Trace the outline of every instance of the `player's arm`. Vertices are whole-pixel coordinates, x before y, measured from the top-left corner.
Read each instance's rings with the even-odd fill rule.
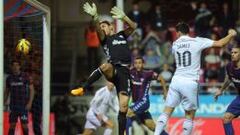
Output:
[[[137,28],[137,24],[128,17],[124,12],[124,11],[119,8],[115,6],[115,8],[114,6],[111,10],[111,13],[113,18],[120,19],[128,25],[128,29],[127,27],[124,31],[124,33],[127,37],[128,36],[133,33],[136,28]]]
[[[4,104],[8,103],[7,102],[8,97],[10,93],[10,88],[9,90],[10,86],[9,78],[7,78],[6,81],[6,87],[4,93]]]
[[[152,78],[152,79],[157,80],[160,82],[163,89],[163,93],[164,99],[165,100],[168,92],[165,79],[162,77],[163,76],[154,72]]]
[[[100,28],[100,23],[97,11],[97,7],[96,7],[95,3],[91,3],[93,4],[91,6],[87,1],[83,6],[83,10],[92,17],[96,27],[96,29],[98,36],[101,41],[105,38],[105,34],[104,33]]]
[[[158,77],[158,79],[156,80],[160,81],[161,85],[163,89],[163,93],[164,99],[165,101],[167,96],[168,90],[166,84],[166,82],[164,78],[159,74]]]
[[[34,85],[32,83],[30,84],[29,85],[30,96],[29,99],[27,106],[26,104],[26,109],[29,110],[31,109],[33,100],[34,98],[34,92],[35,94],[34,89]]]
[[[233,29],[229,29],[228,34],[228,35],[221,39],[217,41],[214,41],[213,43],[213,47],[223,47],[229,43],[233,37],[237,35],[237,32]]]
[[[6,88],[4,92],[4,104],[8,103],[7,102],[8,97],[10,93],[10,92],[9,88]]]
[[[222,95],[222,94],[230,84],[231,82],[231,81],[228,76],[227,74],[225,77],[225,78],[224,82],[220,89],[216,91],[214,97],[216,102],[218,98],[218,96]]]

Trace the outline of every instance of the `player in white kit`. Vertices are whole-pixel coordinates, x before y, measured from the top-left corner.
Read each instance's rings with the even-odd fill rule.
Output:
[[[116,90],[113,84],[109,82],[108,81],[107,86],[100,88],[95,94],[94,98],[91,100],[90,107],[87,113],[86,118],[85,128],[83,134],[84,135],[92,135],[97,128],[101,126],[103,126],[106,128],[103,135],[111,135],[114,126],[113,123],[106,115],[106,114],[110,108],[111,109],[115,112],[118,112],[118,103],[116,97],[117,97]]]
[[[197,37],[195,38],[189,37],[188,32],[189,34],[189,26],[183,22],[179,22],[176,27],[177,35],[178,39],[173,43],[172,48],[172,52],[175,57],[176,66],[176,70],[170,84],[168,93],[167,98],[165,102],[165,107],[163,112],[158,118],[156,127],[154,135],[160,135],[164,128],[168,120],[175,108],[177,106],[181,103],[182,106],[185,111],[185,119],[183,123],[183,135],[190,135],[192,131],[193,127],[193,121],[196,111],[198,107],[198,84],[200,67],[200,63],[201,53],[205,48],[214,47],[223,47],[237,34],[235,30],[230,29],[227,36],[217,41],[215,41],[205,38]]]

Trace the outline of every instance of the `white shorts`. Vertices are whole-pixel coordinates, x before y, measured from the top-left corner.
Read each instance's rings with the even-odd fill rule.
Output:
[[[87,113],[86,118],[85,129],[93,129],[95,130],[103,124],[103,122],[108,120],[108,117],[104,115],[101,117],[103,117],[103,121],[100,121],[97,117],[93,110],[90,108]]]
[[[198,90],[199,86],[197,81],[195,80],[190,79],[182,77],[174,77],[171,82],[169,88],[165,105],[169,107],[175,107],[179,105],[181,103],[184,110],[188,110],[186,111],[193,110],[197,110],[198,106]]]

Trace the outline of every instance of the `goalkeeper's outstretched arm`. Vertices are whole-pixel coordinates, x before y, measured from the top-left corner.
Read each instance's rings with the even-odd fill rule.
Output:
[[[119,8],[115,6],[115,7],[112,8],[110,13],[111,13],[113,18],[118,19],[120,19],[126,23],[129,27],[124,30],[125,35],[128,36],[133,33],[136,28],[137,28],[137,24],[133,21],[127,16],[126,15],[123,10],[122,10]]]
[[[102,40],[105,38],[105,35],[103,31],[101,30],[100,25],[99,16],[97,12],[97,8],[95,4],[96,3],[92,3],[92,5],[90,5],[87,1],[83,6],[83,10],[88,14],[91,16],[92,16],[93,20],[95,24],[98,35],[101,41]]]

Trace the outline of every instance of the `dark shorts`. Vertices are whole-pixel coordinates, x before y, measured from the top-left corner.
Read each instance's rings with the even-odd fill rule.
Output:
[[[114,67],[114,74],[112,82],[113,82],[116,88],[117,92],[117,93],[122,92],[123,92],[128,95],[130,94],[131,87],[130,74],[129,68],[127,67],[115,65],[113,65]]]
[[[150,103],[148,98],[147,97],[143,97],[142,99],[136,102],[132,103],[129,108],[130,108],[137,114],[141,114],[148,111],[149,107],[150,107]]]
[[[21,123],[26,124],[28,123],[28,111],[11,111],[9,117],[9,123],[16,123],[18,119],[19,116]]]
[[[227,112],[234,114],[236,117],[240,116],[240,95],[236,97],[231,103],[228,107],[226,111]]]
[[[149,111],[146,111],[146,112],[139,114],[137,114],[137,118],[143,123],[144,123],[144,121],[148,119],[152,119],[152,117]]]

